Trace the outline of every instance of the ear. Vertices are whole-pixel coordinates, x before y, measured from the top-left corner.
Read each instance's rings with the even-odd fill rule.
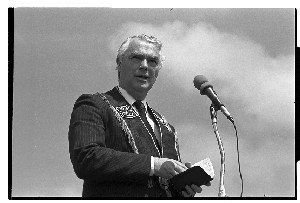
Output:
[[[119,57],[117,57],[116,60],[117,65],[116,69],[118,72],[118,81],[120,79],[120,75],[121,65],[121,60],[120,62]]]
[[[121,63],[119,63],[116,68],[116,69],[119,73],[121,69]]]
[[[118,66],[120,62],[118,57],[116,57],[116,63]]]
[[[155,72],[155,76],[157,79],[159,71],[160,70],[156,70]]]

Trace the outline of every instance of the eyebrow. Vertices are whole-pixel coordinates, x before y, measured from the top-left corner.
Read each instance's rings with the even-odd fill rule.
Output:
[[[146,57],[148,59],[155,60],[159,60],[159,56],[154,56],[156,55],[152,56],[154,55],[142,54],[137,52],[133,52],[129,54],[129,57],[134,56]]]

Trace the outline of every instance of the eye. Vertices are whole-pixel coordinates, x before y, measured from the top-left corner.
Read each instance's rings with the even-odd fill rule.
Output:
[[[138,55],[133,55],[129,58],[134,62],[138,62],[142,61],[142,57]]]
[[[158,64],[157,60],[149,60],[148,62],[150,66],[157,66]]]
[[[149,58],[148,61],[149,65],[153,67],[158,65],[159,62],[157,58]]]

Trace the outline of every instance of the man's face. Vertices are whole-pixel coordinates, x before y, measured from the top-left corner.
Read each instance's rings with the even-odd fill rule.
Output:
[[[134,95],[137,93],[140,94],[146,94],[152,87],[156,80],[159,71],[158,67],[159,63],[159,50],[153,44],[137,39],[133,39],[130,43],[128,48],[124,54],[122,61],[118,68],[120,74],[119,83],[120,87],[126,90],[129,94]]]

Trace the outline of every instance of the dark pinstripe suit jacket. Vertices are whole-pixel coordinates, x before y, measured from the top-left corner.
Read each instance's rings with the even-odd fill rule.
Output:
[[[115,87],[104,94],[83,95],[79,97],[75,103],[71,117],[69,129],[69,149],[71,161],[75,172],[79,178],[84,180],[82,195],[85,197],[90,196],[136,196],[141,197],[150,196],[165,196],[165,192],[159,185],[157,176],[149,177],[151,165],[151,156],[158,157],[168,157],[176,160],[180,160],[176,134],[174,128],[166,122],[164,118],[150,107],[150,113],[159,127],[162,138],[160,145],[153,143],[153,139],[144,126],[140,118]],[[152,188],[148,183],[152,178]],[[161,147],[162,155],[159,151],[157,147]]]

